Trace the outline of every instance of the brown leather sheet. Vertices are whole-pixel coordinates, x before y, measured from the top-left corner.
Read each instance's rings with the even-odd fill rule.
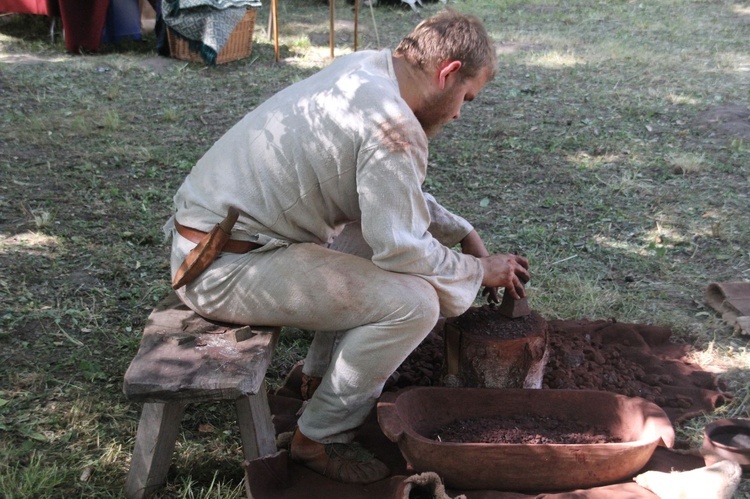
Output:
[[[750,335],[750,282],[719,282],[710,284],[705,291],[706,301],[708,305],[721,314],[722,318],[740,332],[746,335]]]
[[[565,366],[566,349],[576,349],[583,341],[588,349],[595,348],[599,354],[593,355],[606,363],[612,351],[622,364],[618,370],[627,371],[631,365],[634,372],[619,391],[640,392],[661,406],[674,422],[712,410],[730,396],[723,393],[714,374],[706,372],[684,360],[690,345],[670,342],[671,332],[667,329],[646,325],[619,323],[611,321],[551,321],[551,347],[557,356],[551,356],[551,368],[559,370],[559,379],[545,374],[545,384],[572,384],[561,375],[569,374],[582,366]],[[393,473],[389,479],[363,486],[341,484],[327,479],[289,460],[286,451],[246,464],[249,491],[255,499],[318,498],[385,499],[411,497],[423,497],[415,487],[405,493],[405,480],[417,473],[405,462],[396,444],[389,441],[381,431],[374,410],[356,438],[390,467]],[[524,494],[511,491],[477,490],[445,490],[447,497],[454,498],[462,494],[468,499],[532,498],[653,498],[658,497],[629,479],[621,483],[588,489]],[[301,369],[298,365],[290,374],[284,386],[269,398],[277,433],[293,430],[302,401],[299,396]],[[697,452],[658,448],[641,472],[650,470],[663,471],[685,471],[705,466],[704,460]],[[608,376],[593,376],[584,381],[595,389],[606,389]],[[433,348],[439,348],[439,338],[432,337]],[[556,388],[576,388],[576,386],[559,386]]]

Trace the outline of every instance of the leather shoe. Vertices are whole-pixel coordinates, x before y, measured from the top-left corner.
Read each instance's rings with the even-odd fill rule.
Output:
[[[355,443],[341,444],[343,443],[322,444],[309,439],[296,429],[291,442],[290,455],[293,460],[318,473],[328,478],[342,483],[367,484],[386,478],[391,474],[387,466],[359,444]]]

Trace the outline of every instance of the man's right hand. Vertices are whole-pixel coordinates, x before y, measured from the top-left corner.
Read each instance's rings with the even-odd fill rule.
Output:
[[[530,277],[528,270],[528,259],[519,255],[509,254],[496,254],[480,258],[484,271],[484,277],[481,285],[488,287],[502,287],[506,289],[514,299],[520,299],[526,296],[525,289],[523,284],[529,281]]]

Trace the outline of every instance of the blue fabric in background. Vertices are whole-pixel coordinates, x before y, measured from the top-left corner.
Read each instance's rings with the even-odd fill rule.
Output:
[[[141,23],[141,17],[139,4],[139,0],[110,0],[101,42],[104,44],[111,43],[116,43],[124,39],[138,40],[142,40]]]

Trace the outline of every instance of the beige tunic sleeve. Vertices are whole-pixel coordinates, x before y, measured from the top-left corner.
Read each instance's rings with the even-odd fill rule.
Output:
[[[441,307],[441,314],[447,317],[459,315],[472,305],[483,279],[483,270],[478,258],[452,250],[430,233],[430,227],[442,227],[445,242],[456,244],[472,227],[459,217],[451,216],[430,196],[425,196],[421,189],[426,171],[427,139],[421,129],[417,130],[410,123],[396,134],[390,129],[388,138],[381,142],[381,147],[368,154],[361,154],[357,174],[357,183],[363,236],[373,250],[373,262],[381,268],[391,271],[418,275],[428,281],[437,292]],[[432,224],[430,204],[434,213],[441,213],[441,224]]]
[[[461,240],[473,230],[473,226],[468,221],[461,217],[452,213],[441,205],[438,202],[431,194],[425,193],[424,195],[430,215],[431,223],[430,221],[429,232],[442,244],[448,247],[452,247],[461,242]]]

